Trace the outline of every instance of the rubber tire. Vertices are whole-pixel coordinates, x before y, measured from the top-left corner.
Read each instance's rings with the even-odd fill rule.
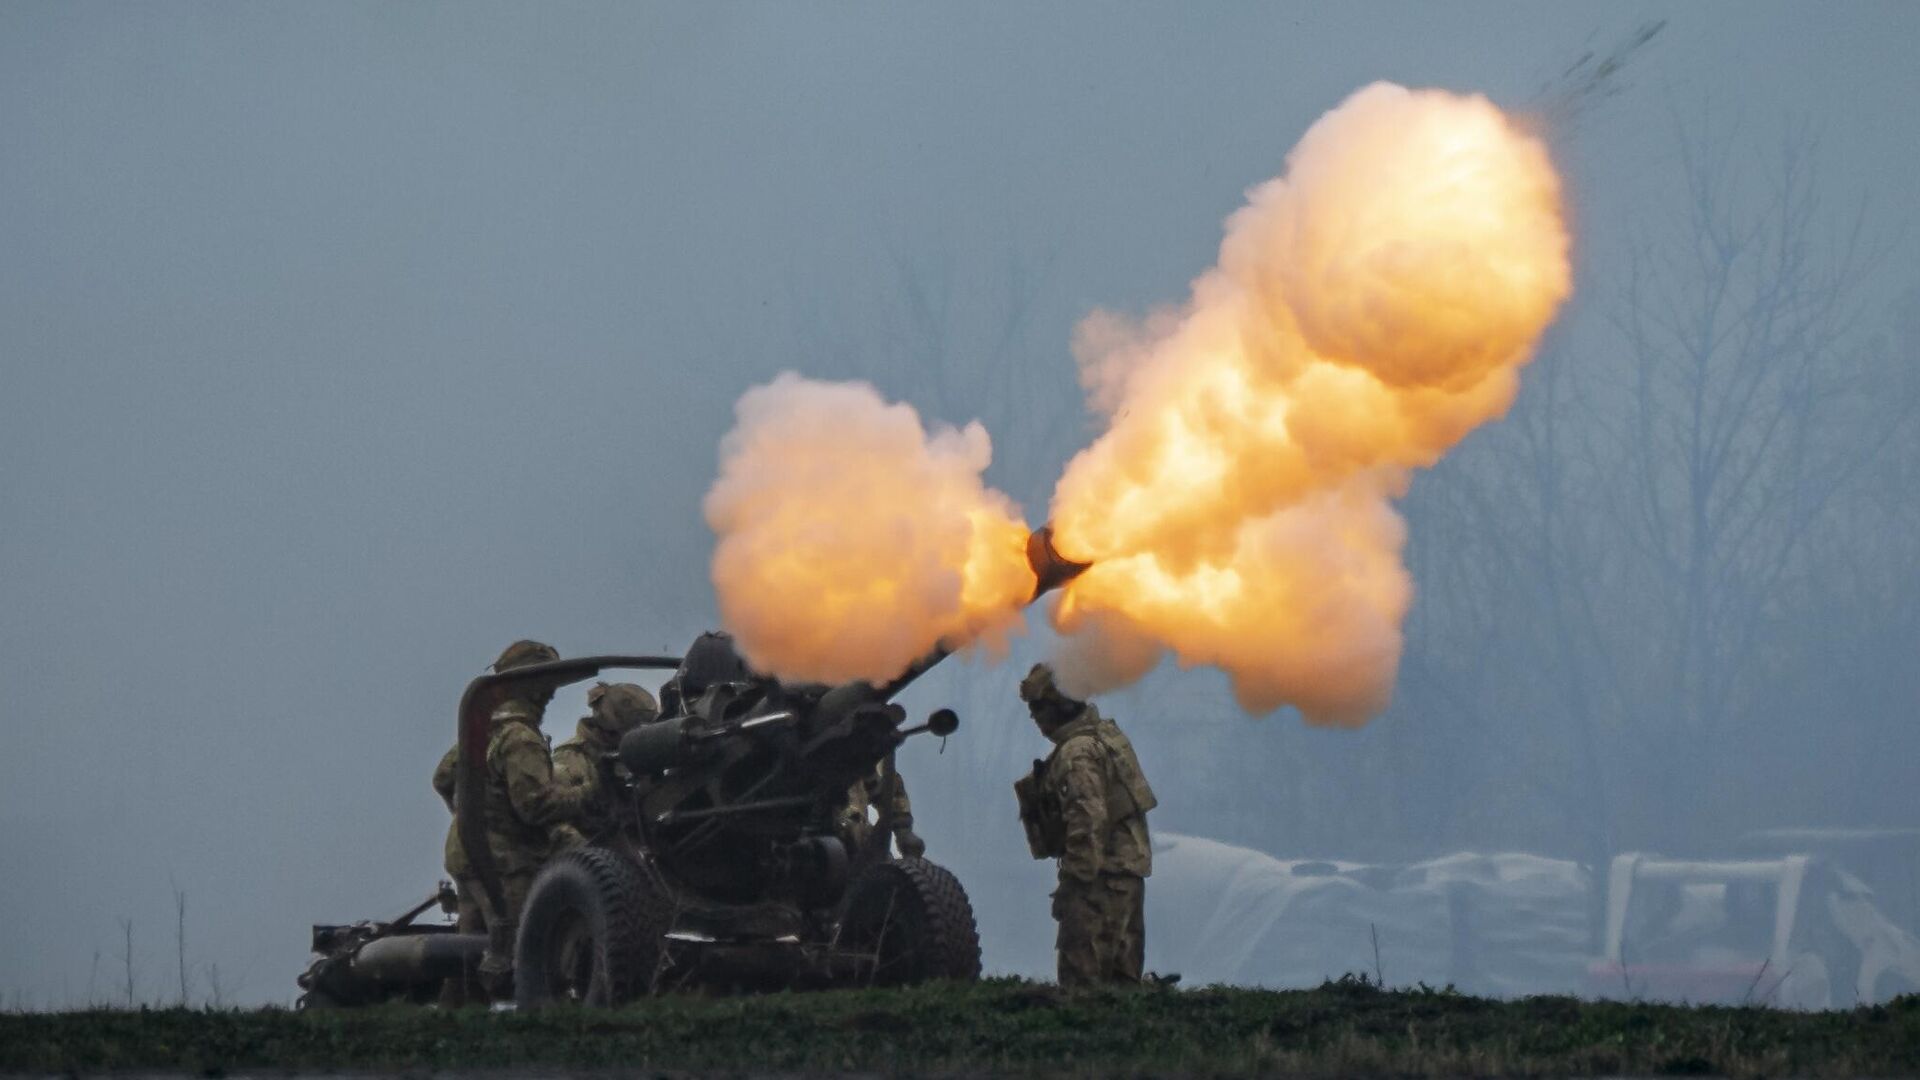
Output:
[[[905,858],[869,865],[849,885],[839,921],[838,944],[842,950],[880,954],[881,961],[871,980],[874,986],[910,985],[935,980],[976,981],[981,974],[981,954],[976,920],[964,887],[949,870],[921,858]],[[883,932],[888,940],[876,940]]]
[[[649,992],[654,987],[664,949],[663,935],[670,929],[671,904],[642,869],[625,856],[605,848],[585,847],[560,855],[543,869],[530,888],[515,942],[515,1002],[520,1010],[565,1004],[613,1007]],[[575,999],[555,994],[554,935],[583,924],[593,968],[586,991]]]

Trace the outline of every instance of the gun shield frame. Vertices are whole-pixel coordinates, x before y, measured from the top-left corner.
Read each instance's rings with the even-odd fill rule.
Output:
[[[457,720],[456,822],[460,841],[494,911],[505,911],[504,894],[488,842],[488,831],[483,791],[486,781],[486,755],[491,715],[513,686],[540,682],[555,687],[582,681],[610,668],[673,670],[681,665],[681,657],[662,655],[604,655],[546,662],[482,675],[471,681],[462,695]]]

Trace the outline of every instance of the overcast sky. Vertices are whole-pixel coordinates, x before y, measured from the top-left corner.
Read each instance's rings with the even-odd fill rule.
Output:
[[[141,997],[170,994],[174,887],[186,892],[189,958],[245,1001],[290,1001],[310,922],[392,915],[437,879],[446,814],[427,786],[462,686],[511,639],[537,636],[567,653],[676,650],[715,620],[699,501],[738,393],[790,366],[828,377],[864,372],[901,397],[917,388],[867,328],[905,266],[944,265],[965,279],[1005,273],[1009,250],[1048,254],[1020,358],[1046,393],[1072,394],[1071,327],[1091,309],[1173,303],[1212,258],[1223,220],[1319,114],[1374,79],[1479,92],[1518,107],[1585,49],[1611,44],[1648,17],[1672,22],[1627,72],[1622,91],[1557,138],[1585,275],[1566,317],[1580,321],[1672,150],[1674,115],[1710,111],[1765,142],[1796,121],[1813,125],[1836,196],[1871,198],[1875,232],[1890,239],[1882,303],[1920,282],[1906,228],[1917,220],[1920,5],[1480,5],[132,4],[7,2],[0,6],[0,650],[12,678],[0,735],[0,995],[45,1006],[117,992],[121,918],[132,919]],[[966,669],[1008,705],[969,724],[1018,731],[1023,756],[1042,751],[1013,702],[1011,668]],[[988,969],[1027,970],[999,929],[1019,904],[986,899]],[[1038,514],[1054,472],[988,475]],[[1012,775],[967,778],[1001,820]],[[928,821],[935,853],[967,826]],[[578,708],[563,697],[548,728],[565,734]]]

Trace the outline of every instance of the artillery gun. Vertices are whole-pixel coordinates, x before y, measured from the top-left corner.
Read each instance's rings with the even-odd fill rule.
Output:
[[[913,734],[951,735],[959,718],[943,708],[914,725],[892,698],[949,654],[939,646],[889,683],[790,684],[752,674],[718,635],[706,635],[684,656],[602,656],[553,661],[480,676],[469,685],[460,705],[458,789],[475,792],[485,782],[487,726],[496,702],[527,686],[559,687],[620,667],[674,671],[662,690],[663,718],[630,731],[601,765],[606,788],[619,796],[588,844],[553,859],[532,883],[514,940],[514,999],[521,1008],[568,1002],[607,1005],[681,987],[732,990],[907,984],[939,979],[973,980],[980,972],[979,940],[970,901],[955,875],[927,859],[889,857],[887,820],[876,823],[877,844],[850,851],[837,826],[851,787],[869,777]],[[340,1003],[419,996],[446,974],[444,963],[407,970],[400,950],[372,932],[342,938],[332,955],[315,946]],[[457,827],[474,870],[499,909],[504,895],[488,849],[484,799],[457,798]],[[1037,598],[1087,568],[1060,558],[1043,528],[1027,542]],[[431,956],[472,958],[485,943],[479,935],[442,935]]]

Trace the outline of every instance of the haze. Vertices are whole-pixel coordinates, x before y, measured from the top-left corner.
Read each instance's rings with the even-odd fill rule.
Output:
[[[676,651],[716,621],[701,501],[737,396],[782,371],[868,380],[933,421],[983,420],[995,446],[987,479],[1038,522],[1063,463],[1092,436],[1068,346],[1086,314],[1175,304],[1213,258],[1223,221],[1320,113],[1375,79],[1479,93],[1543,120],[1568,189],[1577,288],[1510,413],[1416,479],[1404,503],[1415,594],[1393,706],[1360,730],[1312,729],[1290,710],[1249,719],[1217,673],[1166,668],[1102,704],[1131,731],[1162,802],[1152,826],[1290,858],[1411,861],[1462,851],[1523,851],[1596,865],[1622,850],[1718,857],[1761,828],[1920,828],[1920,262],[1915,255],[1919,9],[1909,5],[1474,6],[9,4],[0,12],[0,662],[12,674],[0,763],[0,1002],[22,1008],[123,1000],[129,925],[136,1000],[179,999],[179,904],[191,1001],[290,1002],[312,923],[393,916],[434,886],[447,816],[428,784],[463,686],[511,639],[535,636],[567,653]],[[989,972],[1050,974],[1049,868],[1027,858],[1009,785],[1044,748],[1013,688],[1051,643],[1038,618],[1004,662],[949,663],[907,696],[913,712],[954,705],[964,726],[945,746],[919,738],[902,756],[922,836],[974,893]],[[1663,17],[1668,25],[1586,96],[1561,76]],[[578,687],[548,711],[547,731],[566,738],[583,704]],[[1920,934],[1913,889],[1880,906]]]

